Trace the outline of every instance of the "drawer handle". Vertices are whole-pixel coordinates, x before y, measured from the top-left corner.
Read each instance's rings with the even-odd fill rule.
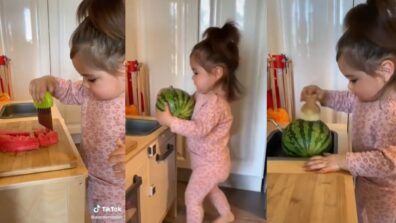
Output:
[[[127,189],[126,193],[126,197],[129,197],[130,194],[135,192],[136,189],[142,185],[142,177],[137,175],[134,175],[132,180],[133,184]]]
[[[149,146],[147,149],[148,157],[153,157],[156,153],[156,145],[154,144],[153,146]]]
[[[167,158],[174,150],[174,145],[172,144],[168,144],[167,147],[167,151],[165,153],[161,154],[157,154],[156,157],[156,161],[162,161],[166,159],[167,159]]]

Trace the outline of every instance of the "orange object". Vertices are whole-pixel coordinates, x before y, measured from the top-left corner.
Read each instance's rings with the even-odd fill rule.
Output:
[[[126,115],[139,115],[139,113],[137,107],[134,105],[128,105],[130,106],[126,106],[125,111]]]
[[[278,123],[286,124],[289,123],[289,116],[286,110],[282,108],[278,108],[275,112],[272,108],[268,108],[270,109],[267,109],[267,117],[268,119],[272,119]]]
[[[10,100],[10,96],[6,93],[0,93],[0,103],[5,102],[11,101]]]

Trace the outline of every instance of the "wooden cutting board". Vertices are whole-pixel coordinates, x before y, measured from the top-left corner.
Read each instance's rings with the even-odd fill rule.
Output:
[[[308,223],[329,223],[340,222],[357,223],[357,217],[355,199],[354,194],[353,181],[351,176],[343,173],[336,172],[327,174],[308,173],[304,174],[267,174],[267,219],[268,223],[276,222],[277,223],[301,222]]]
[[[53,119],[53,129],[58,132],[59,141],[57,144],[35,150],[15,153],[4,152],[0,152],[0,177],[12,176],[42,172],[72,168],[77,165],[77,157],[69,140],[59,120],[60,119]],[[4,129],[14,131],[25,131],[32,132],[37,128],[43,128],[36,120],[31,120],[29,121],[24,121],[0,122],[0,129]]]
[[[126,154],[127,154],[133,150],[136,149],[137,145],[137,141],[127,139],[126,142]]]

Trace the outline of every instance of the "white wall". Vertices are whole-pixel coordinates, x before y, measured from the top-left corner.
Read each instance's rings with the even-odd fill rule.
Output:
[[[51,75],[69,80],[81,80],[82,78],[78,72],[75,69],[69,56],[70,50],[69,40],[73,32],[77,26],[76,11],[78,6],[82,0],[52,0],[48,1],[49,5],[49,17],[48,24],[50,31],[50,57]],[[60,103],[56,103],[65,121],[68,128],[72,134],[81,132],[80,119],[80,106],[72,105],[65,105]]]
[[[33,0],[35,1],[25,0],[12,1],[6,0],[0,0],[0,15],[1,31],[0,36],[1,40],[0,45],[1,53],[12,59],[11,60],[12,77],[14,100],[27,100],[31,99],[28,89],[29,83],[31,79],[42,75],[50,73],[49,58],[49,37],[47,21],[48,21],[47,8],[47,0]]]
[[[301,104],[299,98],[302,88],[307,85],[314,84],[326,89],[347,89],[347,81],[339,71],[335,58],[336,51],[335,50],[336,43],[343,31],[342,25],[344,16],[349,9],[353,6],[353,0],[334,0],[330,1],[304,0],[272,0],[268,5],[269,16],[268,17],[268,44],[269,52],[273,54],[280,53],[285,53],[293,62],[293,69],[295,85],[295,98],[297,115],[298,117]],[[328,109],[322,109],[322,119],[328,122],[346,122],[346,115],[339,113],[337,114]]]

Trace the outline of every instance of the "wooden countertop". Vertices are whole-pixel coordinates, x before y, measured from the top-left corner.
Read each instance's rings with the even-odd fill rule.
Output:
[[[165,126],[162,126],[156,130],[152,133],[148,135],[140,136],[126,136],[125,142],[126,144],[126,161],[130,160],[131,159],[143,149],[147,148],[151,142],[157,138],[164,132],[169,128]],[[146,119],[151,120],[155,120],[155,118],[150,116],[125,116],[128,118]]]
[[[87,177],[88,172],[71,137],[70,133],[66,127],[65,122],[55,104],[52,108],[52,112],[53,118],[59,118],[61,125],[64,130],[66,134],[67,140],[71,143],[73,151],[77,157],[77,162],[76,167],[69,169],[45,172],[30,174],[16,176],[4,177],[0,177],[0,190],[12,188],[16,188],[21,187],[27,185],[40,184],[46,181],[61,181],[71,177]],[[25,118],[0,119],[1,124],[2,123],[20,121],[37,120],[37,117],[23,117]],[[30,102],[32,101],[14,101],[0,104],[0,110],[2,105],[10,103]]]
[[[291,222],[300,223],[335,223],[353,223],[357,222],[357,216],[355,199],[353,178],[349,173],[342,171],[333,173],[323,174],[308,172],[303,169],[304,160],[267,160],[267,175],[266,179],[267,189],[267,223],[287,223]],[[350,141],[344,124],[328,124],[329,128],[338,134],[338,153],[344,153],[351,150]],[[270,123],[267,124],[267,135],[271,133],[276,128]]]
[[[268,173],[267,178],[267,223],[353,223],[357,222],[356,208],[352,176],[351,178],[349,174],[338,172],[340,173],[322,174],[311,173],[299,174],[280,174]]]

